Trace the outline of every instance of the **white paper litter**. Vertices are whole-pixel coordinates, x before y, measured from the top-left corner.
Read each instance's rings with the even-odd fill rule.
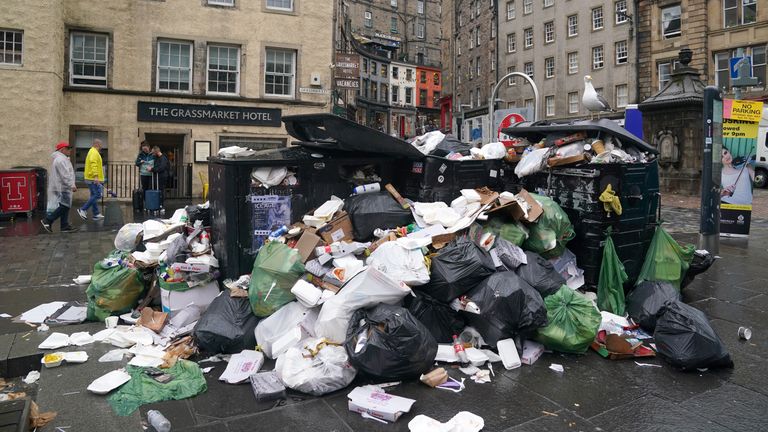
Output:
[[[552,363],[549,367],[551,370],[562,373],[564,370],[563,366],[559,364]]]
[[[131,376],[122,369],[117,369],[119,370],[112,371],[94,380],[86,389],[96,394],[106,394],[131,380]]]
[[[483,418],[467,411],[462,411],[458,413],[446,423],[442,423],[432,418],[422,414],[415,416],[408,424],[409,432],[480,432],[484,427],[484,422]]]
[[[459,359],[454,350],[452,345],[448,344],[438,344],[438,348],[436,356],[435,361],[438,361],[452,363],[459,362]]]
[[[72,334],[69,338],[70,344],[78,346],[82,346],[90,344],[94,342],[94,338],[87,332],[77,332]]]
[[[264,355],[260,352],[252,350],[244,350],[239,353],[231,356],[227,367],[223,373],[219,378],[220,381],[224,381],[230,384],[237,384],[246,380],[253,374],[257,372],[264,363]]]
[[[48,303],[42,304],[32,309],[25,312],[19,317],[19,321],[37,324],[43,323],[47,318],[67,303],[60,300]]]
[[[1,313],[0,316],[0,318],[10,318],[13,316],[6,313]]]
[[[65,334],[57,332],[54,332],[47,338],[37,347],[40,349],[56,349],[64,347],[71,345],[70,344],[69,336]]]
[[[38,371],[34,371],[34,370],[29,372],[25,378],[23,378],[23,382],[30,385],[33,384],[38,381],[40,377],[40,372]]]
[[[101,363],[121,361],[126,353],[129,351],[125,349],[113,349],[101,356],[97,361]]]
[[[56,318],[56,322],[61,323],[80,323],[86,320],[87,312],[87,307],[72,306],[62,313]]]
[[[79,276],[73,279],[74,284],[82,285],[89,284],[91,281],[91,275],[79,275]]]
[[[71,363],[85,363],[89,357],[86,351],[73,351],[71,352],[64,352],[64,361]]]

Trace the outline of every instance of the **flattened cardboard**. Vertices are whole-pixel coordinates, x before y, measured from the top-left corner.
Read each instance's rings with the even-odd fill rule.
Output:
[[[317,229],[317,234],[327,243],[331,243],[339,241],[353,241],[353,227],[350,219],[347,213],[342,211],[338,213],[336,217],[324,225]]]
[[[314,230],[306,229],[301,235],[298,241],[295,246],[300,255],[302,259],[302,263],[306,263],[313,255],[316,247],[320,245],[322,241],[321,237],[315,234]]]
[[[557,157],[549,158],[547,161],[548,166],[551,167],[566,165],[572,164],[580,162],[586,161],[586,158],[584,154],[581,154],[568,157]]]
[[[517,221],[522,220],[533,223],[543,214],[543,209],[529,193],[523,188],[517,195],[525,199],[531,208],[528,213],[528,217],[525,219],[523,210],[515,200],[504,205],[499,206],[487,212],[489,213],[499,212],[505,212]]]

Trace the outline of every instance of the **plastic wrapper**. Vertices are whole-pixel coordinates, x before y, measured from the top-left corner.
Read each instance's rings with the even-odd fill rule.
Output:
[[[470,154],[471,145],[464,143],[452,136],[448,135],[439,143],[431,153],[432,156],[444,157],[451,153],[458,153],[465,156]]]
[[[343,286],[340,292],[324,302],[315,325],[315,333],[317,337],[324,337],[333,342],[341,343],[345,341],[350,318],[357,309],[370,307],[380,303],[391,304],[397,304],[407,295],[411,293],[410,288],[393,280],[377,269],[370,267],[355,276]]]
[[[693,258],[695,251],[695,247],[691,245],[682,246],[670,236],[668,232],[660,225],[656,229],[636,283],[638,284],[643,281],[666,281],[670,282],[679,290],[683,279]]]
[[[429,284],[417,288],[439,301],[447,303],[474,288],[487,277],[495,272],[493,261],[489,254],[477,246],[467,238],[460,238],[442,249],[432,260],[431,267],[431,280]]]
[[[302,347],[290,347],[276,362],[275,370],[284,384],[288,387],[301,392],[319,396],[347,387],[355,379],[356,371],[349,362],[348,355],[342,346],[329,344],[323,339],[307,339],[302,343]]]
[[[452,343],[452,336],[460,334],[464,327],[464,322],[456,311],[443,303],[439,302],[425,294],[417,292],[414,297],[411,297],[408,309],[414,317],[420,321],[429,331],[438,343]]]
[[[139,223],[130,223],[123,226],[118,232],[115,238],[114,243],[116,249],[125,252],[130,252],[134,251],[140,242],[143,234],[143,225]]]
[[[437,342],[426,327],[407,310],[398,306],[381,304],[369,309],[358,310],[352,317],[347,333],[345,348],[353,366],[359,370],[375,378],[390,380],[399,380],[417,377],[432,368],[437,352]]]
[[[564,251],[566,243],[575,237],[575,233],[572,225],[567,215],[560,206],[550,198],[545,196],[534,194],[530,194],[543,208],[543,214],[539,217],[535,223],[529,225],[530,235],[522,245],[524,249],[536,252],[546,258],[554,258],[560,256]]]
[[[546,166],[547,158],[551,148],[545,147],[540,149],[536,149],[530,152],[526,152],[516,166],[514,171],[517,176],[521,178],[542,171]]]
[[[314,336],[314,325],[319,312],[317,308],[308,308],[297,302],[290,302],[268,317],[259,322],[255,329],[255,337],[257,342],[266,356],[270,358],[275,358],[273,351],[273,345],[287,334],[292,331],[296,332],[300,335]]]
[[[200,220],[203,227],[211,226],[211,215],[209,207],[202,207],[198,205],[190,205],[185,208],[188,218],[188,224],[194,225],[196,221]]]
[[[694,254],[692,261],[681,283],[681,289],[684,288],[693,281],[696,275],[706,272],[711,267],[715,260],[714,256],[706,250],[697,250]]]
[[[249,298],[255,315],[262,317],[269,316],[282,306],[294,300],[295,296],[291,292],[292,287],[305,270],[301,257],[298,251],[278,242],[270,242],[260,250],[255,260],[249,288]]]
[[[495,242],[493,251],[495,251],[496,255],[507,270],[513,271],[526,262],[527,258],[525,252],[518,246],[502,238],[497,238]]]
[[[511,222],[502,222],[502,220],[498,218],[492,218],[485,228],[485,231],[493,233],[498,237],[518,246],[522,246],[527,238],[529,237],[529,230],[521,224],[513,221]]]
[[[539,328],[547,325],[547,310],[540,294],[524,280],[513,272],[508,271],[495,274],[489,277],[474,289],[467,293],[467,298],[475,303],[480,310],[480,314],[468,313],[463,313],[469,324],[477,330],[488,345],[495,346],[499,340],[518,336],[525,337],[534,333]]]
[[[88,300],[87,313],[87,319],[91,321],[103,321],[106,317],[116,314],[127,312],[136,306],[145,289],[144,283],[140,272],[136,269],[122,266],[116,263],[110,266],[103,261],[95,263],[90,283],[86,291],[86,296]],[[116,260],[120,258],[125,259],[125,255],[118,255],[114,253],[109,256]]]
[[[598,308],[602,311],[607,311],[617,315],[624,315],[625,306],[624,285],[628,278],[624,266],[618,256],[612,239],[610,233],[605,240],[597,290],[597,302]]]
[[[483,158],[487,160],[492,159],[503,159],[507,154],[507,150],[503,143],[499,142],[494,142],[483,145],[481,149],[481,154]]]
[[[238,353],[245,349],[253,349],[256,343],[254,335],[254,331],[259,319],[253,314],[247,299],[231,297],[226,292],[216,297],[194,327],[193,334],[200,349],[209,353]]]
[[[543,298],[547,309],[548,325],[538,330],[535,338],[549,349],[562,352],[579,354],[585,352],[593,341],[601,324],[601,314],[587,297],[563,285],[556,293]]]
[[[690,370],[704,368],[728,368],[733,367],[733,363],[726,348],[710,324],[705,314],[697,309],[678,301],[673,301],[667,303],[661,308],[654,333],[654,337],[658,354],[673,366],[685,370]]]
[[[422,253],[420,249],[409,250],[394,242],[385,242],[378,247],[367,260],[367,264],[378,269],[395,280],[405,283],[410,286],[424,285],[430,281],[430,276]]]
[[[626,297],[626,311],[634,321],[647,331],[652,332],[656,329],[657,314],[664,304],[670,301],[676,301],[681,299],[680,293],[670,282],[658,282],[644,281],[634,288]]]
[[[531,286],[537,290],[543,298],[544,297],[556,293],[566,281],[557,271],[552,263],[536,253],[532,252],[526,252],[527,264],[521,265],[514,271]]]
[[[349,215],[353,228],[355,241],[365,241],[371,238],[374,232],[377,228],[386,229],[407,225],[413,222],[413,217],[411,211],[402,208],[394,198],[387,192],[381,193],[371,193],[353,196],[347,199],[345,203],[344,209]]]

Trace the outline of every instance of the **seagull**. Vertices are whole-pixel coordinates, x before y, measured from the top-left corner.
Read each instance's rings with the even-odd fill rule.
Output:
[[[590,111],[591,117],[596,111],[599,117],[600,112],[608,111],[613,112],[614,111],[606,100],[599,94],[595,90],[592,84],[592,78],[589,74],[583,77],[585,85],[582,100],[582,105]]]

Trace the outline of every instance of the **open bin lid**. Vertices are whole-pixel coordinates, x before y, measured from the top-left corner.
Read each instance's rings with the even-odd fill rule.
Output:
[[[412,159],[423,159],[424,155],[412,145],[405,141],[347,119],[328,113],[317,113],[315,114],[308,114],[285,116],[282,119],[289,134],[300,141],[305,142],[317,143],[324,148],[355,152],[361,152],[387,155]]]
[[[644,152],[648,152],[654,154],[658,154],[658,150],[644,141],[620,126],[614,121],[606,119],[600,119],[598,120],[584,120],[565,123],[534,123],[522,122],[502,130],[502,132],[510,136],[521,137],[525,138],[532,142],[537,142],[551,134],[556,133],[561,133],[567,135],[581,131],[592,132],[598,132],[602,134],[608,134],[612,135],[626,145],[631,145]]]
[[[293,146],[273,149],[260,150],[249,156],[233,158],[226,158],[218,156],[210,156],[209,162],[228,165],[269,166],[276,166],[289,164],[303,161],[322,162],[328,160],[346,160],[363,157],[377,157],[369,153],[361,153],[353,154],[347,151],[342,151],[334,147],[330,147],[312,143],[306,143],[300,142]]]

